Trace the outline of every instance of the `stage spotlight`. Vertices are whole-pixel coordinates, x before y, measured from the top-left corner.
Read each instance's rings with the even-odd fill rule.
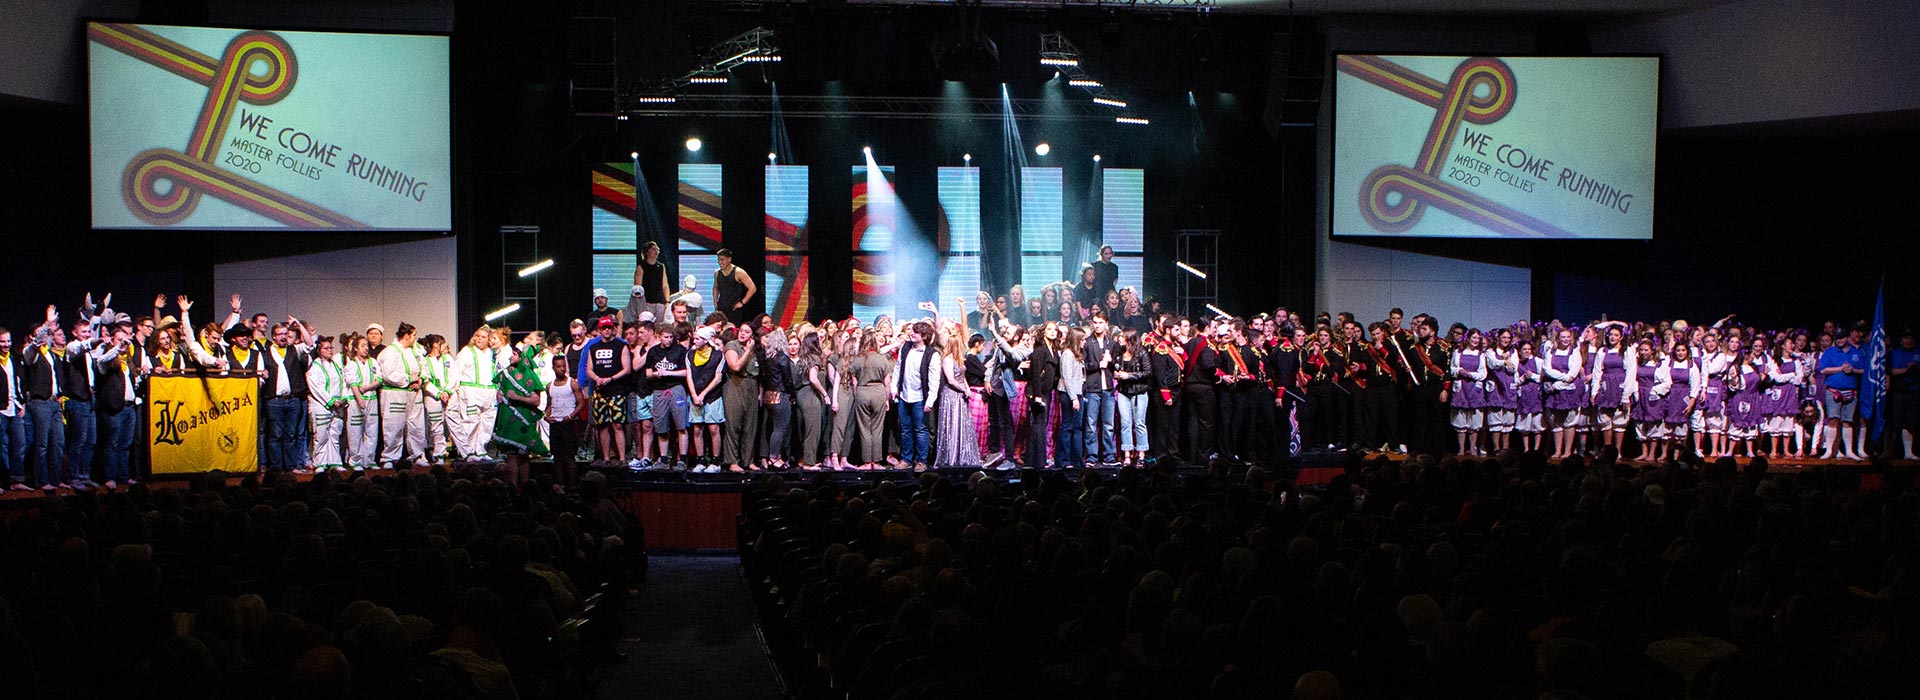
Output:
[[[634,152],[630,152],[630,158],[636,161],[639,155],[637,151],[632,151]]]
[[[629,114],[622,113],[615,116],[616,120],[624,122],[629,120]]]
[[[1103,86],[1099,81],[1090,79],[1071,79],[1067,82],[1070,87],[1092,88],[1099,88]]]
[[[1095,103],[1120,108],[1124,108],[1128,106],[1125,101],[1104,97],[1095,97],[1091,100]]]
[[[1049,154],[1051,149],[1050,145],[1044,141],[1035,146],[1035,153],[1039,156],[1045,156]]]
[[[1204,305],[1219,317],[1230,318],[1232,314],[1229,314],[1215,305],[1209,303]]]
[[[1102,157],[1098,154],[1094,154],[1092,160],[1097,163],[1102,161]]]
[[[514,303],[490,312],[484,316],[484,320],[489,323],[519,311],[522,306],[518,303]]]
[[[870,146],[863,146],[862,150],[863,154],[869,158],[871,158],[872,154],[872,150]]]
[[[1133,117],[1121,116],[1115,118],[1116,123],[1139,125],[1146,125],[1150,123],[1148,119]]]
[[[729,82],[729,75],[717,75],[694,76],[688,79],[689,84],[725,84]]]
[[[703,146],[702,140],[697,137],[691,137],[685,143],[686,149],[690,152],[699,152]]]
[[[971,161],[971,155],[972,154],[968,153],[963,155],[963,161],[969,165]]]
[[[766,157],[771,165],[777,161],[777,154],[770,152]]]
[[[535,263],[524,268],[518,272],[518,276],[524,278],[538,273],[554,266],[554,260],[550,258]]]
[[[1201,279],[1205,279],[1209,276],[1206,273],[1199,270],[1182,261],[1177,261],[1175,266]]]

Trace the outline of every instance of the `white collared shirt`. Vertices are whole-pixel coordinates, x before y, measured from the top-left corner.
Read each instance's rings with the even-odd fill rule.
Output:
[[[17,383],[16,372],[11,353],[0,359],[0,391],[4,391],[7,399],[6,407],[0,410],[0,417],[17,417],[20,413],[23,400],[17,389]]]
[[[287,372],[285,354],[291,352],[291,348],[282,348],[270,345],[267,351],[269,361],[274,363],[276,370],[275,388],[273,393],[275,397],[286,397],[292,393],[291,382]]]

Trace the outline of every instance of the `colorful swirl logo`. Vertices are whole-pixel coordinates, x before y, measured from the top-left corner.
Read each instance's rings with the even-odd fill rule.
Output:
[[[1461,61],[1445,84],[1378,56],[1343,55],[1338,58],[1337,70],[1435,109],[1434,117],[1413,166],[1385,165],[1370,172],[1359,188],[1361,214],[1374,229],[1387,233],[1402,233],[1415,225],[1429,205],[1503,234],[1530,236],[1568,236],[1567,231],[1441,180],[1440,175],[1461,123],[1488,124],[1501,120],[1515,105],[1519,88],[1510,66],[1496,58],[1478,57]]]
[[[202,195],[209,195],[286,225],[301,228],[348,228],[365,226],[353,219],[216,166],[220,145],[239,102],[256,105],[274,104],[289,95],[299,73],[294,53],[284,39],[271,32],[247,31],[234,36],[218,60],[135,25],[115,23],[89,24],[89,40],[206,87],[207,93],[184,150],[152,148],[134,155],[122,174],[122,197],[130,212],[150,225],[167,226],[180,223],[196,209]]]

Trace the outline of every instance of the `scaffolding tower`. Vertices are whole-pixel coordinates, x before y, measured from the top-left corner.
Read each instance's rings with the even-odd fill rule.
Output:
[[[1176,302],[1180,314],[1189,318],[1200,319],[1210,317],[1217,302],[1220,230],[1214,229],[1182,229],[1176,231]]]

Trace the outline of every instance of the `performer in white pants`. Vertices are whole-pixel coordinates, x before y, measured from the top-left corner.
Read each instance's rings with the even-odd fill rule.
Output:
[[[380,381],[373,363],[368,357],[369,343],[367,337],[355,334],[346,345],[351,348],[344,366],[343,375],[349,389],[350,399],[347,403],[345,440],[347,448],[347,463],[355,471],[361,471],[373,465],[378,434],[378,391]]]
[[[315,341],[315,360],[309,368],[305,379],[308,387],[308,416],[310,424],[310,463],[316,471],[345,468],[340,439],[346,427],[345,413],[349,392],[345,382],[341,365],[337,362],[334,338],[322,336]]]
[[[448,459],[448,435],[446,419],[446,412],[457,388],[451,377],[450,355],[445,339],[437,334],[431,334],[424,337],[419,344],[425,348],[426,354],[423,363],[422,375],[429,462]]]
[[[421,393],[423,363],[416,346],[416,328],[403,321],[395,331],[395,343],[375,359],[382,384],[380,390],[381,432],[383,445],[379,459],[381,465],[397,469],[403,466],[403,461],[410,455],[414,466],[426,467],[425,448],[425,416]]]
[[[469,462],[482,462],[487,460],[485,449],[490,442],[497,412],[496,359],[491,349],[493,334],[491,327],[483,325],[474,332],[469,344],[461,350],[452,362],[452,379],[457,389],[452,403],[448,406],[447,421],[455,448]]]

